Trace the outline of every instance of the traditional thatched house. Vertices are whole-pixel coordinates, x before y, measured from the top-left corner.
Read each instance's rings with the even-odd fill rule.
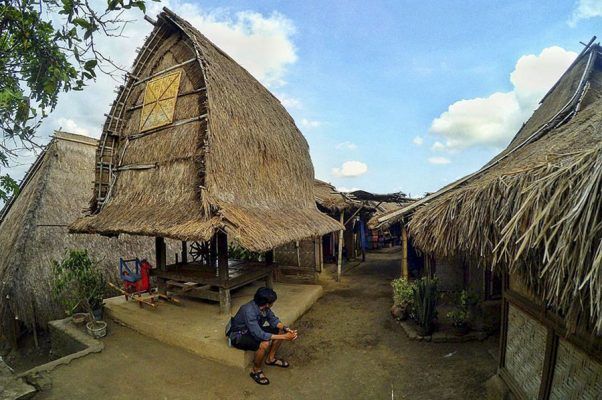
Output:
[[[307,142],[279,101],[244,69],[193,27],[168,9],[163,9],[138,56],[108,115],[98,149],[95,188],[90,215],[77,220],[71,228],[76,232],[110,235],[126,233],[156,237],[159,260],[164,252],[163,237],[196,242],[203,259],[186,266],[168,266],[159,261],[160,271],[155,271],[160,283],[170,284],[197,283],[197,288],[186,287],[187,294],[211,300],[219,300],[223,311],[229,310],[230,290],[257,279],[269,279],[272,269],[253,265],[238,266],[231,271],[228,267],[228,242],[255,252],[266,252],[282,244],[338,230],[341,225],[316,209],[313,191],[314,173]],[[215,275],[214,261],[219,257],[219,279]],[[271,251],[265,258],[271,262]],[[183,261],[188,261],[184,250]]]
[[[471,258],[504,274],[504,289],[499,374],[503,381],[518,398],[539,399],[599,399],[602,391],[602,72],[601,47],[590,43],[543,99],[541,104],[506,149],[480,170],[426,198],[419,204],[410,223],[410,231],[418,246],[426,252]]]
[[[2,334],[14,340],[15,334],[14,329],[19,327],[18,320],[28,326],[37,325],[43,328],[49,320],[64,317],[64,310],[51,298],[51,262],[62,258],[68,249],[87,249],[92,257],[110,278],[116,278],[119,256],[149,258],[154,255],[153,242],[147,238],[127,236],[120,238],[88,237],[68,233],[68,226],[88,204],[89,198],[88,190],[94,177],[94,160],[97,141],[88,137],[61,132],[57,132],[46,148],[31,167],[20,185],[20,193],[5,206],[0,216],[0,329]]]

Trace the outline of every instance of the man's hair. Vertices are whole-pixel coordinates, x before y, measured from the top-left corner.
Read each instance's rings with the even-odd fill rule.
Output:
[[[273,303],[277,300],[277,295],[275,291],[269,288],[265,287],[260,287],[256,292],[254,296],[254,302],[259,306],[264,306],[264,305]]]

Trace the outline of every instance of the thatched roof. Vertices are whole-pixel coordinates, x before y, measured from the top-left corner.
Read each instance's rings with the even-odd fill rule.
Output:
[[[419,202],[422,208],[416,208],[409,225],[415,244],[423,250],[445,256],[460,253],[479,259],[519,276],[529,289],[564,317],[572,328],[581,323],[602,333],[602,68],[599,45],[592,45],[583,52],[553,88],[507,148],[479,171],[443,189]],[[408,212],[408,207],[397,215]]]
[[[307,142],[288,113],[276,98],[244,69],[187,22],[165,8],[158,18],[113,106],[104,128],[101,143],[110,143],[111,152],[100,147],[98,161],[112,160],[110,184],[105,185],[98,173],[91,215],[80,219],[72,225],[72,230],[85,233],[116,234],[125,233],[167,237],[184,240],[209,240],[217,229],[224,229],[241,246],[254,251],[265,251],[284,243],[340,229],[339,223],[317,210],[313,193],[314,173]],[[182,71],[172,124],[140,133],[140,126],[144,89],[150,77],[166,75],[167,71]]]
[[[58,131],[46,148],[29,170],[27,178],[22,181],[19,195],[5,207],[5,217],[0,224],[0,308],[0,329],[6,328],[8,320],[15,317],[29,324],[35,319],[38,325],[44,325],[48,320],[64,317],[64,311],[51,299],[51,260],[60,260],[68,249],[87,249],[90,255],[107,274],[109,279],[115,277],[120,256],[129,257],[136,256],[154,259],[154,241],[148,238],[125,236],[119,239],[68,234],[68,224],[76,218],[87,205],[89,198],[89,189],[94,177],[94,160],[97,141],[87,137]]]
[[[339,212],[345,210],[347,210],[361,206],[360,202],[353,200],[341,192],[336,190],[334,186],[326,182],[316,179],[314,180],[314,194],[316,203],[323,209],[328,211]]]
[[[374,213],[368,222],[367,225],[369,229],[387,228],[392,224],[387,222],[383,223],[379,221],[381,217],[398,211],[411,204],[417,200],[407,198],[406,202],[383,202],[379,204]]]

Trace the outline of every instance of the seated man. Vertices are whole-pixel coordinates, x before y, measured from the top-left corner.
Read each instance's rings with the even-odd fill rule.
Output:
[[[284,340],[293,342],[297,337],[297,332],[286,327],[272,312],[271,308],[277,298],[276,293],[271,289],[263,287],[257,290],[253,300],[243,305],[232,319],[228,335],[233,346],[239,349],[255,351],[253,366],[250,376],[259,384],[266,385],[270,383],[260,366],[264,360],[266,365],[276,366],[284,368],[288,367],[289,363],[281,359],[276,358],[276,352]],[[269,326],[263,326],[267,322]]]

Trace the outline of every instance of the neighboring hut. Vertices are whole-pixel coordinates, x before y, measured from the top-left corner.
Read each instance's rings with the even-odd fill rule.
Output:
[[[20,185],[20,193],[5,205],[0,216],[0,302],[0,333],[14,341],[22,323],[30,327],[34,325],[44,328],[49,320],[65,317],[64,310],[51,297],[51,264],[53,260],[59,260],[71,249],[86,249],[110,279],[115,280],[120,256],[147,258],[152,261],[153,251],[152,240],[140,237],[124,236],[120,238],[91,237],[69,234],[67,227],[88,204],[89,192],[94,176],[94,160],[97,141],[88,137],[61,132],[56,132],[53,138],[31,167]]]
[[[126,233],[156,237],[159,270],[153,271],[160,284],[160,289],[220,302],[222,312],[230,312],[230,290],[260,279],[265,279],[269,285],[272,267],[249,263],[228,265],[228,242],[233,243],[253,252],[266,252],[266,263],[271,264],[273,247],[337,230],[341,225],[316,209],[313,191],[314,173],[307,142],[279,101],[251,75],[186,21],[164,8],[140,51],[108,115],[98,149],[95,187],[90,214],[72,224],[73,231],[109,235]],[[166,265],[164,258],[164,237],[183,241],[182,261],[187,265]],[[188,264],[186,245],[192,240],[202,256]]]
[[[294,278],[298,280],[316,281],[318,272],[322,271],[324,262],[343,262],[343,251],[339,251],[339,242],[341,247],[350,246],[352,241],[349,231],[353,234],[353,224],[348,221],[342,236],[340,231],[331,232],[321,236],[316,236],[298,241],[288,243],[275,249],[275,259],[279,266],[280,273],[285,277]],[[330,184],[315,178],[314,183],[314,193],[316,205],[320,211],[344,223],[345,212],[349,217],[353,211],[361,208],[361,202],[352,200],[337,190]],[[343,241],[338,240],[343,236]],[[340,253],[340,261],[338,256]]]
[[[414,200],[408,198],[402,193],[397,193],[381,195],[358,190],[350,193],[342,193],[329,183],[316,179],[314,183],[314,190],[315,200],[319,210],[344,224],[345,230],[286,244],[276,249],[275,257],[279,265],[279,270],[286,274],[308,280],[317,280],[317,272],[322,271],[324,262],[329,263],[337,263],[337,276],[340,277],[344,257],[348,261],[361,257],[365,261],[365,254],[367,249],[371,248],[371,233],[368,227],[368,221],[377,213],[382,213],[386,210],[396,209],[402,205]],[[393,242],[390,230],[386,229],[388,244]]]
[[[480,170],[420,201],[410,223],[410,232],[418,246],[426,252],[451,256],[459,255],[493,268],[504,276],[504,285],[499,373],[503,381],[518,398],[541,399],[598,399],[602,391],[602,72],[601,47],[591,41],[544,98],[541,104],[506,149]]]

